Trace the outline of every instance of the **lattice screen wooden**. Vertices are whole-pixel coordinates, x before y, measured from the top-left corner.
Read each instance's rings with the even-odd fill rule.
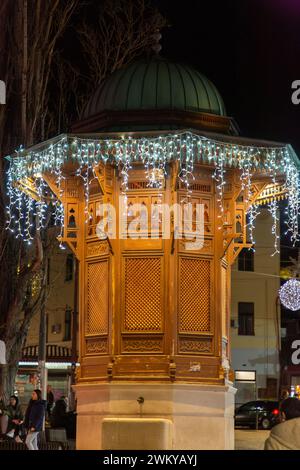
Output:
[[[125,294],[124,317],[124,327],[126,331],[162,331],[162,323],[163,311],[162,307],[161,278],[162,274],[161,269],[161,258],[156,257],[146,258],[125,258],[124,288]]]
[[[179,261],[180,265],[179,270],[179,328],[180,332],[210,332],[210,285],[211,281],[210,276],[210,261],[197,258],[186,258],[182,257]]]
[[[109,280],[108,277],[109,271],[108,264],[108,260],[104,260],[100,262],[88,264],[88,275],[87,283],[88,287],[87,292],[88,300],[87,305],[86,334],[108,334],[108,284]]]

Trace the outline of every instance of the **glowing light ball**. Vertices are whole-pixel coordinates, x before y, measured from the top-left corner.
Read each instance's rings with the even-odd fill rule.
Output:
[[[300,280],[296,279],[292,279],[288,281],[280,288],[279,293],[280,300],[284,307],[285,307],[293,311],[296,311],[300,309]]]

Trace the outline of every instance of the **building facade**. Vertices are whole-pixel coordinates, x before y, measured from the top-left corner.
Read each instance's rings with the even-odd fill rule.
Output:
[[[255,235],[255,251],[246,249],[242,250],[232,268],[231,326],[230,330],[231,338],[231,359],[236,378],[235,385],[237,389],[236,400],[236,405],[260,398],[265,399],[278,399],[280,368],[279,359],[280,337],[280,307],[278,299],[278,292],[280,285],[280,258],[279,253],[274,255],[274,241],[271,235],[273,222],[268,209],[262,209],[256,220]]]
[[[62,395],[70,395],[73,370],[72,362],[76,361],[77,355],[74,351],[75,331],[73,323],[75,321],[74,306],[75,278],[75,261],[74,254],[66,247],[62,250],[56,240],[47,261],[47,290],[46,313],[46,356],[47,382],[52,388],[56,400]],[[23,405],[29,401],[32,390],[37,386],[38,376],[38,356],[40,332],[40,316],[38,311],[32,319],[16,380],[16,388]]]

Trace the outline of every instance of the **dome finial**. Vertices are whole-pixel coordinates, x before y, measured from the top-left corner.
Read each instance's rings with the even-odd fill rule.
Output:
[[[162,36],[159,29],[157,29],[153,35],[153,37],[152,35],[154,41],[152,47],[151,47],[153,51],[154,51],[156,55],[158,55],[162,48],[162,47],[159,41],[162,37]]]

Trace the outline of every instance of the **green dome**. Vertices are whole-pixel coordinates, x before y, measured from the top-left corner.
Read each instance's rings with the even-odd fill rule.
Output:
[[[227,115],[222,98],[213,83],[202,74],[190,66],[170,62],[158,56],[147,60],[140,60],[116,71],[98,88],[90,99],[81,117],[84,120],[104,111],[162,110],[176,110],[207,113],[222,116]]]

